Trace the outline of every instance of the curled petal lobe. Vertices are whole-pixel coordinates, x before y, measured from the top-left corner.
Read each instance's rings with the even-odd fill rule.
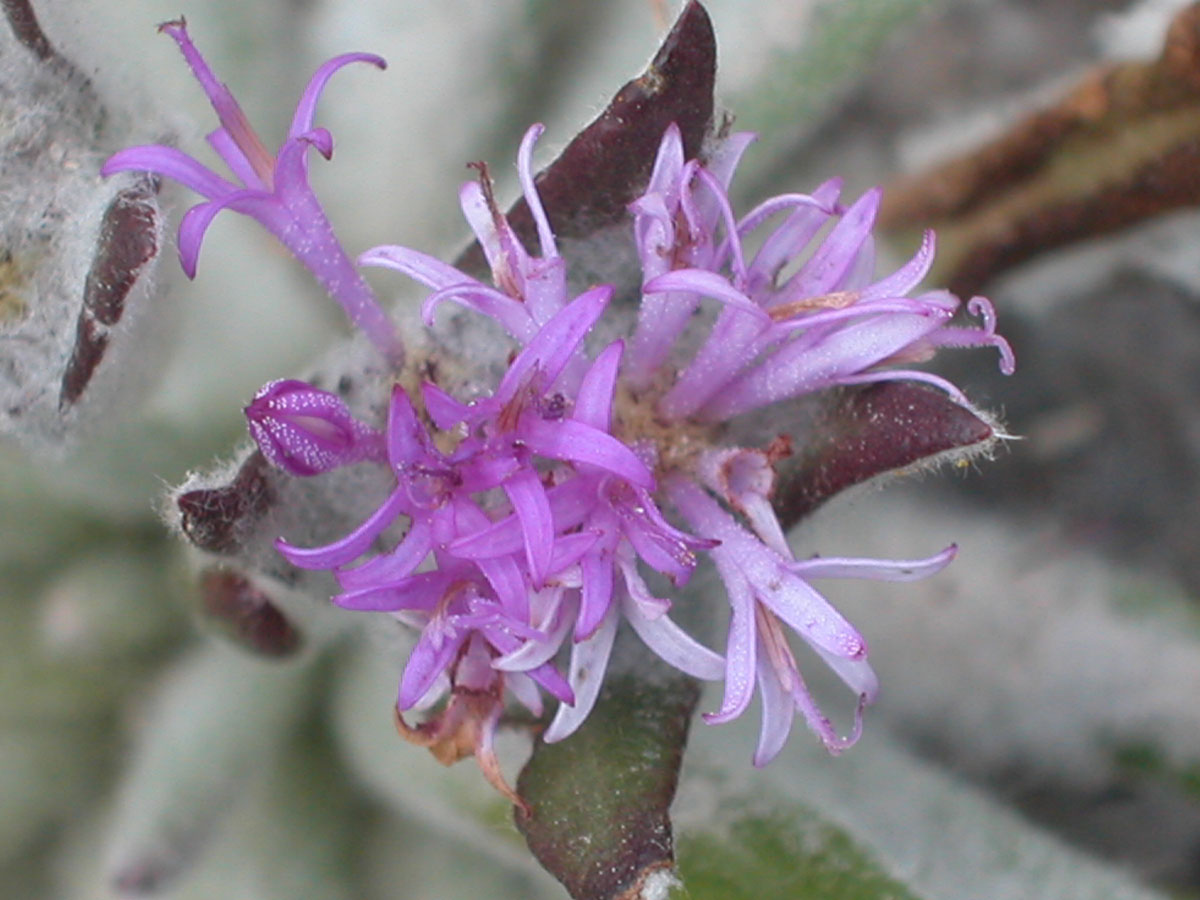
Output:
[[[359,528],[340,540],[326,546],[310,549],[295,547],[282,538],[276,541],[276,548],[291,564],[304,569],[331,569],[349,564],[366,552],[378,536],[400,515],[406,504],[407,494],[403,486],[398,486],[388,498]]]
[[[557,256],[555,239],[534,183],[532,168],[532,155],[534,146],[544,131],[544,126],[536,123],[527,130],[522,140],[518,153],[518,171],[524,196],[535,221],[543,257],[550,258]]]
[[[321,65],[312,76],[297,105],[288,134],[288,138],[296,138],[312,130],[316,107],[321,94],[332,75],[343,67],[356,62],[365,62],[381,70],[388,68],[386,60],[374,54],[364,53],[350,53],[337,56]]]

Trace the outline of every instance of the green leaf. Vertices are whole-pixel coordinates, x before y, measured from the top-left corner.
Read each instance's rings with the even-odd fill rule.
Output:
[[[836,758],[797,729],[775,762],[757,771],[748,764],[758,724],[745,716],[730,725],[698,727],[692,738],[675,812],[684,887],[691,891],[690,873],[698,877],[690,900],[791,897],[872,900],[919,897],[929,900],[1021,900],[1068,897],[1074,900],[1162,900],[1162,895],[1134,883],[1122,870],[1086,857],[958,779],[908,754],[875,719],[862,741]],[[788,895],[789,877],[780,864],[789,852],[795,852],[797,891]]]
[[[686,887],[679,893],[679,900],[816,900],[912,900],[915,896],[887,874],[844,832],[827,824],[799,804],[757,813],[748,809],[738,812],[728,808],[723,811],[725,834],[693,834],[680,839],[679,870]]]
[[[682,754],[698,693],[695,683],[681,676],[652,681],[640,674],[610,677],[590,717],[569,739],[550,745],[539,742],[518,781],[518,792],[531,808],[528,816],[518,811],[515,818],[537,859],[564,884],[573,898],[585,900],[640,896],[640,886],[648,878],[673,866],[673,842],[668,810],[675,793]]]

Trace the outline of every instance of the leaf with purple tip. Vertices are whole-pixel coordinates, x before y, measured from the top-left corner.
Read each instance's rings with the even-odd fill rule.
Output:
[[[716,64],[715,36],[709,16],[702,5],[693,1],[684,8],[645,72],[621,87],[604,111],[571,141],[555,161],[537,176],[537,188],[555,233],[560,238],[583,238],[626,219],[628,205],[644,191],[664,130],[673,122],[680,126],[687,158],[698,156],[713,117]],[[537,232],[528,205],[521,199],[509,210],[509,222],[524,242],[532,246]],[[487,272],[480,248],[474,243],[455,264],[470,272]]]
[[[897,381],[832,393],[827,404],[814,415],[811,430],[796,461],[786,467],[773,502],[784,526],[790,526],[841,491],[882,474],[925,462],[944,454],[988,446],[997,436],[993,425],[939,391],[910,382]]]

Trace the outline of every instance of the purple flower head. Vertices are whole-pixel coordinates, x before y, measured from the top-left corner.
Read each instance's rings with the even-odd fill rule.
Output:
[[[839,206],[840,181],[823,183],[812,195],[787,194],[769,199],[736,221],[725,192],[735,162],[752,138],[748,134],[732,134],[710,168],[693,163],[681,165],[678,133],[670,128],[662,143],[647,194],[634,204],[636,240],[645,275],[643,301],[632,345],[640,354],[630,368],[641,384],[664,365],[702,298],[712,298],[724,305],[714,326],[688,364],[684,364],[658,402],[657,411],[668,419],[719,422],[773,403],[834,386],[903,379],[932,383],[965,405],[967,401],[954,385],[930,373],[890,367],[929,359],[939,346],[995,346],[1001,354],[1001,369],[1010,374],[1014,366],[1011,348],[994,330],[995,313],[986,298],[972,298],[967,311],[982,318],[982,328],[954,328],[949,324],[961,303],[943,290],[907,297],[929,271],[934,255],[934,237],[930,231],[913,259],[889,276],[875,281],[872,229],[882,193],[876,188],[848,207]],[[748,262],[741,242],[779,216],[781,220]],[[701,221],[722,224],[724,238],[696,234]],[[781,272],[795,270],[780,283]],[[698,210],[711,210],[706,221]]]
[[[542,126],[532,127],[517,156],[521,185],[539,237],[540,257],[525,249],[494,201],[486,171],[460,191],[460,204],[491,266],[492,284],[485,284],[422,252],[393,245],[369,250],[359,262],[393,268],[431,288],[422,313],[431,326],[436,306],[448,300],[496,320],[520,347],[494,389],[467,402],[428,382],[412,395],[395,386],[386,427],[386,460],[397,480],[391,495],[357,530],[329,546],[303,550],[280,540],[279,551],[298,567],[333,570],[343,591],[333,601],[348,609],[389,612],[421,631],[400,682],[398,712],[444,705],[419,727],[399,726],[449,760],[472,751],[500,789],[491,744],[505,691],[538,715],[543,689],[560,702],[543,738],[558,741],[575,731],[594,704],[622,618],[660,658],[695,677],[725,681],[724,700],[707,721],[721,723],[744,713],[757,688],[763,698],[763,722],[755,763],[763,766],[783,747],[797,710],[832,753],[854,743],[878,687],[863,636],[812,586],[813,579],[846,577],[905,580],[929,576],[951,562],[954,546],[923,560],[795,559],[771,504],[778,463],[792,452],[784,436],[761,448],[729,444],[723,426],[728,418],[825,388],[891,379],[928,381],[965,404],[954,385],[908,366],[945,346],[995,346],[1007,372],[1013,361],[987,300],[973,299],[967,310],[983,320],[977,328],[950,325],[960,301],[941,291],[909,296],[931,265],[933,238],[898,272],[876,281],[871,235],[878,191],[842,208],[836,181],[812,193],[776,196],[737,220],[725,193],[750,135],[731,135],[707,161],[685,160],[678,129],[667,130],[645,194],[632,204],[632,235],[643,269],[643,295],[634,334],[589,353],[586,338],[606,313],[613,290],[603,285],[570,297],[562,258],[535,186],[530,159]],[[648,571],[682,587],[703,554],[710,556],[726,588],[731,614],[724,658],[696,641],[668,617],[672,602],[650,591]],[[844,738],[821,711],[800,674],[788,630],[837,674],[856,696],[854,727]],[[376,541],[398,521],[405,534],[391,550],[375,554]],[[748,259],[742,240],[771,221],[777,224]],[[706,335],[694,311],[713,299],[721,306]]]
[[[252,437],[268,461],[292,475],[312,476],[346,464],[367,460],[381,462],[385,459],[383,434],[353,418],[341,397],[296,380],[277,380],[263,386],[244,410]]]
[[[225,208],[251,216],[276,237],[312,274],[389,361],[398,366],[404,356],[394,329],[374,294],[346,255],[308,181],[308,150],[315,149],[327,159],[333,155],[333,139],[328,130],[312,125],[318,99],[330,77],[346,64],[363,61],[385,69],[385,60],[372,54],[356,53],[338,56],[319,67],[299,99],[287,137],[272,157],[227,87],[218,80],[191,41],[183,18],[160,25],[177,43],[193,73],[210,100],[221,125],[206,137],[236,179],[231,181],[176,148],[159,145],[137,146],[117,152],[103,165],[102,174],[107,176],[124,171],[148,171],[173,179],[207,199],[187,211],[180,224],[178,240],[181,264],[189,278],[194,277],[202,239],[215,216]]]

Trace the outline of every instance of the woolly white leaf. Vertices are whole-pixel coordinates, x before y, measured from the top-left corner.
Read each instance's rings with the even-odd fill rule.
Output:
[[[260,662],[218,644],[200,648],[177,665],[160,691],[118,796],[107,868],[110,881],[132,892],[162,889],[193,865],[247,781],[271,764],[282,740],[287,736],[307,697],[309,685],[305,668]]]
[[[92,82],[58,51],[39,26],[28,2],[5,3],[6,19],[0,23],[0,115],[7,124],[0,139],[0,157],[6,161],[0,174],[0,361],[0,431],[14,433],[32,445],[58,447],[77,429],[129,407],[129,392],[143,385],[159,354],[151,353],[154,319],[139,314],[153,291],[151,273],[162,244],[162,222],[155,197],[157,184],[143,175],[104,180],[98,175],[101,161],[128,136],[113,130],[105,105]]]
[[[1083,789],[1107,784],[1117,773],[1118,750],[1150,744],[1161,749],[1165,762],[1181,768],[1199,764],[1200,711],[1193,700],[1200,692],[1200,621],[1190,603],[1161,585],[1135,578],[1088,554],[1046,542],[1047,530],[949,515],[944,507],[929,510],[900,498],[871,497],[870,510],[834,509],[796,536],[795,546],[806,555],[818,549],[831,553],[848,542],[880,556],[936,546],[952,534],[961,547],[955,563],[934,579],[906,588],[904,597],[883,597],[865,584],[831,583],[828,591],[845,613],[863,626],[871,642],[873,661],[885,688],[873,717],[888,719],[903,734],[943,747],[961,766],[980,774],[1019,770]]]
[[[511,819],[511,805],[482,779],[476,767],[467,762],[446,769],[425,750],[405,743],[397,734],[391,717],[401,664],[407,654],[398,624],[392,645],[378,641],[353,657],[340,669],[334,695],[334,722],[340,747],[359,777],[369,786],[374,796],[387,802],[424,829],[431,829],[456,844],[459,854],[466,848],[526,880],[526,897],[560,898],[562,888],[532,860]],[[502,763],[515,763],[528,753],[528,742],[518,736],[500,734],[497,744]]]
[[[789,833],[813,835],[820,824],[840,832],[855,845],[853,858],[864,857],[917,896],[931,900],[1027,900],[1038,896],[1059,900],[1162,900],[1162,895],[1137,886],[1124,875],[1071,850],[962,783],[907,755],[878,728],[848,753],[833,759],[816,742],[793,739],[769,767],[754,771],[746,765],[756,725],[745,717],[735,725],[695,729],[685,762],[675,818],[681,846],[705,834],[720,842],[728,840],[729,828],[749,817],[776,823],[782,840]],[[861,865],[847,873],[845,884],[854,884],[865,868]]]

